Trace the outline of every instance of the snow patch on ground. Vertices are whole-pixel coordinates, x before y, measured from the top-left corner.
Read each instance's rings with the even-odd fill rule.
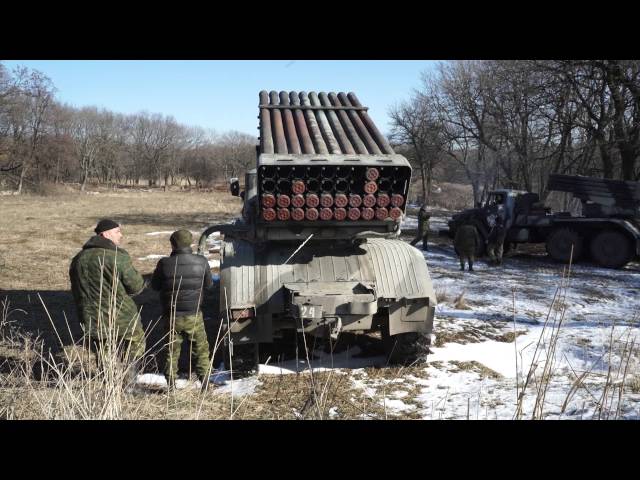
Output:
[[[315,372],[329,371],[335,369],[357,369],[375,366],[383,366],[386,362],[385,356],[370,356],[362,357],[358,356],[361,352],[357,346],[338,353],[331,354],[319,349],[313,351],[313,358],[308,362],[306,358],[300,357],[296,363],[296,359],[286,360],[281,362],[264,364],[259,364],[259,373],[269,375],[293,374],[307,372],[311,369]]]
[[[154,260],[162,258],[166,256],[167,255],[161,255],[153,254],[151,255],[146,255],[148,256],[138,258],[138,260],[143,260],[141,261],[148,260]]]

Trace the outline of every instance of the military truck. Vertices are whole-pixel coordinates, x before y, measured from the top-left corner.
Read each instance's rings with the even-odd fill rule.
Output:
[[[226,363],[238,370],[247,356],[245,347],[251,347],[253,361],[247,366],[252,369],[259,357],[259,346],[306,335],[336,339],[341,332],[363,333],[379,331],[390,361],[402,361],[411,351],[419,337],[430,343],[436,299],[423,253],[398,239],[411,177],[411,167],[406,158],[395,153],[353,93],[263,92],[259,94],[259,142],[255,169],[246,172],[243,193],[236,178],[231,181],[231,192],[243,198],[242,216],[229,224],[214,225],[206,229],[200,238],[199,251],[203,250],[207,237],[217,231],[224,235],[220,272],[220,316],[225,337]]]
[[[581,203],[581,215],[573,215],[569,212],[553,212],[540,201],[538,194],[524,191],[501,189],[490,192],[486,202],[476,208],[463,211],[453,216],[449,223],[448,233],[452,239],[458,226],[466,222],[474,224],[482,239],[476,252],[479,257],[484,254],[485,242],[497,216],[501,216],[507,229],[505,248],[512,244],[529,243],[544,243],[549,256],[554,260],[565,263],[589,258],[599,265],[608,268],[620,268],[640,254],[640,183],[551,173],[548,184],[548,190],[572,193]]]

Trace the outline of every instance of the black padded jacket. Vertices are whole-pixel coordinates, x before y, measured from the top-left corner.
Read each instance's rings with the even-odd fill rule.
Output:
[[[151,284],[152,288],[159,291],[163,306],[163,314],[168,317],[173,311],[173,304],[175,304],[175,313],[176,317],[196,314],[199,310],[203,295],[203,288],[208,289],[212,287],[213,283],[209,266],[207,259],[200,255],[193,254],[191,248],[187,247],[173,251],[169,257],[162,258],[158,263],[152,277]]]

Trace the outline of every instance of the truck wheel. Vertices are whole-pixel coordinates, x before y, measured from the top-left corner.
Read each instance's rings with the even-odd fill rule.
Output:
[[[632,259],[633,253],[632,245],[628,238],[620,232],[612,230],[605,230],[597,235],[591,242],[590,249],[593,260],[599,265],[606,268],[620,268],[627,264]]]
[[[573,262],[579,260],[582,255],[583,247],[583,240],[580,234],[576,231],[570,228],[560,228],[551,232],[546,241],[546,249],[551,258],[556,261],[565,263],[569,263],[571,258],[572,244],[573,246]]]
[[[388,326],[383,326],[382,331],[382,342],[386,357],[390,365],[405,365],[417,359],[422,350],[421,345],[422,335],[417,332],[408,332],[390,336],[388,332]]]
[[[224,362],[225,370],[233,370],[234,375],[243,376],[257,370],[258,366],[256,355],[256,344],[234,344],[233,349],[233,354],[231,357],[230,355],[228,343],[223,345],[224,357]]]

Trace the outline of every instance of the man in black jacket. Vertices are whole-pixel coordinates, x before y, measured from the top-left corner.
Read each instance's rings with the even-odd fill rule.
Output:
[[[151,285],[153,289],[159,290],[163,306],[163,319],[168,336],[168,357],[165,369],[165,375],[170,389],[174,388],[182,342],[184,338],[191,342],[196,358],[196,372],[204,390],[208,387],[210,369],[209,356],[209,348],[202,314],[200,308],[204,289],[210,289],[213,284],[208,262],[204,256],[193,254],[191,249],[192,235],[188,230],[178,230],[171,235],[172,252],[170,256],[162,258],[158,263],[152,277]]]

